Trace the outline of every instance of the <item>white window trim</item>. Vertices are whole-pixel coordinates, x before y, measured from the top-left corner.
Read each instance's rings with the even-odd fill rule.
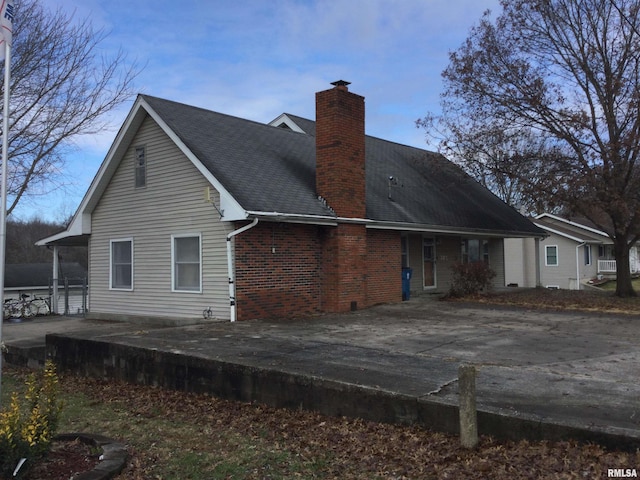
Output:
[[[187,293],[200,294],[202,293],[203,275],[203,263],[202,240],[202,233],[186,233],[184,234],[175,234],[171,235],[171,291],[178,293]],[[180,238],[192,238],[197,236],[199,243],[199,271],[200,275],[199,282],[199,290],[184,290],[176,288],[175,256],[175,239]]]
[[[126,237],[122,238],[110,239],[109,248],[109,290],[118,291],[134,291],[134,241],[133,237]],[[131,246],[131,285],[129,288],[117,287],[113,287],[113,244],[119,242],[130,242]]]
[[[545,248],[545,266],[559,266],[559,250],[557,245],[546,245]],[[550,248],[555,248],[556,252],[556,263],[554,264],[550,264],[548,263],[548,259],[547,250]]]
[[[593,252],[592,253],[591,245],[588,244],[583,247],[585,249],[584,258],[586,260],[588,254],[588,264],[586,261],[585,264],[587,266],[589,266],[593,264],[593,260],[592,256]]]

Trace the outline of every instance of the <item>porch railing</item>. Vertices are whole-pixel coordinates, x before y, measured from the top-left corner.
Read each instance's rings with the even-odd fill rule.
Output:
[[[598,273],[616,273],[616,260],[598,260]]]

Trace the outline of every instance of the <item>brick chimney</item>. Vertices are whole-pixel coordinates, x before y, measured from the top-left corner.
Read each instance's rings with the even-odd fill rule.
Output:
[[[348,92],[349,82],[341,80],[332,83],[334,88],[316,93],[316,191],[340,217],[365,218],[366,214],[365,197],[365,141],[364,118],[365,114],[364,97]]]
[[[348,92],[349,82],[341,81],[333,82],[334,88],[316,93],[316,191],[343,221],[339,221],[337,226],[328,228],[322,238],[321,310],[328,312],[340,312],[354,310],[366,305],[367,279],[367,228],[361,223],[347,220],[366,218],[365,193],[365,160],[364,97]]]

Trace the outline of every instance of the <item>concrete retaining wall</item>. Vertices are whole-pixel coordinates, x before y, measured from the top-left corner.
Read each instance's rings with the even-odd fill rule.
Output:
[[[354,417],[380,422],[402,424],[419,424],[436,431],[457,434],[459,430],[458,406],[439,402],[430,397],[415,397],[337,381],[205,358],[94,340],[82,339],[56,334],[46,336],[46,355],[54,361],[60,372],[71,372],[82,375],[191,392],[212,394],[225,399],[262,403],[275,407],[316,411],[327,415]],[[615,429],[594,431],[589,429],[546,423],[538,420],[505,415],[498,412],[478,411],[478,430],[481,435],[490,435],[503,440],[558,440],[575,439],[581,441],[598,443],[611,448],[624,449],[640,449],[640,440]]]

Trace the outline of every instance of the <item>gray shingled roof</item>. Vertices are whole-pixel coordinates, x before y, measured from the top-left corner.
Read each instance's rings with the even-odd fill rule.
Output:
[[[287,115],[306,133],[301,133],[144,95],[144,99],[246,211],[325,216],[334,214],[317,197],[315,190],[315,122],[292,115]],[[541,235],[543,231],[491,193],[440,154],[366,136],[366,174],[367,218],[374,221],[409,224],[446,229],[491,231],[501,233]],[[397,185],[389,187],[389,176],[397,178]]]
[[[50,284],[52,275],[52,267],[51,263],[34,263],[30,264],[5,264],[5,288],[10,289],[24,288],[45,287]],[[59,263],[59,279],[61,280],[66,277],[77,279],[87,277],[87,270],[78,263],[63,263]]]
[[[315,193],[315,147],[313,137],[287,130],[203,109],[144,95],[144,99],[227,190],[245,210],[323,216],[332,215],[331,211],[319,201]]]

